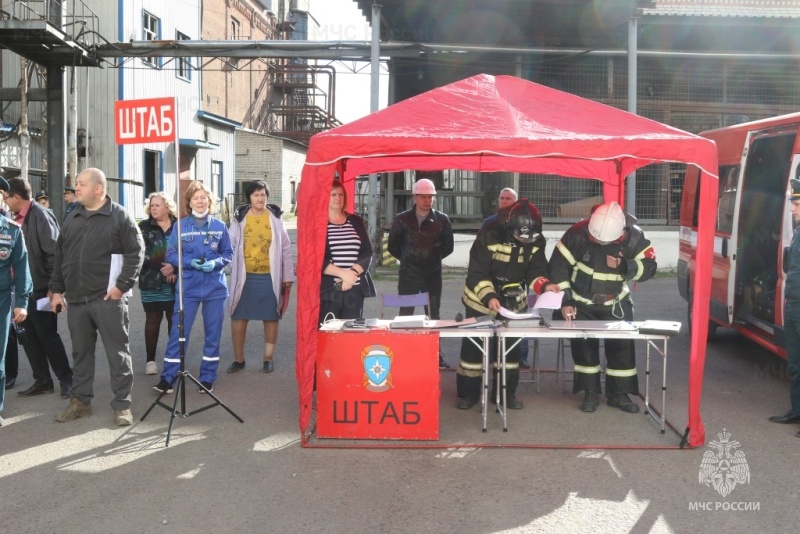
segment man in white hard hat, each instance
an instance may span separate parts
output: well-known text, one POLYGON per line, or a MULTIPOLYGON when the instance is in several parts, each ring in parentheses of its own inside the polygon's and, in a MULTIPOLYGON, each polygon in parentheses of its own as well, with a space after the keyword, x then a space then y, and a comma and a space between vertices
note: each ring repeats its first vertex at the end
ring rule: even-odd
MULTIPOLYGON (((428 179, 419 179, 412 188, 414 203, 412 208, 400 213, 395 217, 388 238, 388 251, 400 261, 398 285, 398 293, 402 295, 415 294, 425 292, 429 294, 430 306, 427 315, 432 319, 439 319, 440 304, 442 289, 442 259, 453 253, 454 245, 453 232, 448 216, 432 207, 436 190, 432 181, 428 179)), ((400 308, 400 315, 411 315, 414 311, 413 307, 400 308)), ((440 367, 448 367, 447 365, 440 356, 440 367)))
MULTIPOLYGON (((655 274, 657 267, 654 249, 631 215, 624 213, 617 201, 595 206, 589 219, 583 219, 568 229, 557 244, 549 263, 551 279, 565 292, 560 313, 565 320, 590 320, 633 321, 633 306, 627 281, 645 281, 655 274)), ((639 406, 629 398, 628 394, 639 394, 633 341, 606 339, 604 343, 607 361, 606 378, 606 395, 608 405, 629 413, 639 412, 639 406)), ((571 346, 574 365, 573 394, 584 390, 585 396, 580 408, 583 412, 595 412, 599 402, 600 382, 599 339, 572 339, 571 346)))

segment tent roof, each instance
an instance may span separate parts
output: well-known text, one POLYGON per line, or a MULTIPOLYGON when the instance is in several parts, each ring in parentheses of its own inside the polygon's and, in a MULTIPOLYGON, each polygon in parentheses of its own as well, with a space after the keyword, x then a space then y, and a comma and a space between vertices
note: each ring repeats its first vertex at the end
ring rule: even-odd
POLYGON ((380 170, 463 168, 488 171, 544 172, 584 178, 597 178, 607 183, 616 183, 639 167, 658 161, 693 161, 712 174, 716 174, 716 162, 703 157, 703 144, 712 144, 709 140, 621 110, 512 76, 477 75, 414 97, 346 125, 316 135, 311 140, 307 163, 314 165, 349 159, 346 170, 349 176, 374 170, 374 166, 358 159, 404 156, 481 156, 487 159, 483 165, 452 159, 445 166, 437 159, 409 166, 407 161, 383 162, 380 170))

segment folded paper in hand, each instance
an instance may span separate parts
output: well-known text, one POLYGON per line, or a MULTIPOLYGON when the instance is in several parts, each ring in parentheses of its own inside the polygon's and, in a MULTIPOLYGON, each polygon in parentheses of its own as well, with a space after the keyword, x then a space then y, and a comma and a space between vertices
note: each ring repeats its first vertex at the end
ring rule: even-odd
POLYGON ((36 303, 38 311, 46 311, 53 312, 48 296, 43 298, 37 299, 36 303))
MULTIPOLYGON (((117 280, 121 272, 123 265, 123 254, 112 254, 111 259, 107 292, 116 286, 117 280)), ((122 295, 128 297, 132 296, 132 289, 130 289, 122 295)))

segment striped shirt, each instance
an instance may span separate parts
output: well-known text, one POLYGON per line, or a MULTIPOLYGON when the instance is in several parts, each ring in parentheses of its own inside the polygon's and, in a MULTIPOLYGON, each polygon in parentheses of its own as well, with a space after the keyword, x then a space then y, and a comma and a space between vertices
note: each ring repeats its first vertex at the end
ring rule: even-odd
POLYGON ((359 253, 361 246, 361 239, 349 220, 343 224, 339 225, 328 222, 327 230, 328 236, 328 242, 331 252, 332 263, 338 267, 348 269, 354 265, 358 259, 359 253))

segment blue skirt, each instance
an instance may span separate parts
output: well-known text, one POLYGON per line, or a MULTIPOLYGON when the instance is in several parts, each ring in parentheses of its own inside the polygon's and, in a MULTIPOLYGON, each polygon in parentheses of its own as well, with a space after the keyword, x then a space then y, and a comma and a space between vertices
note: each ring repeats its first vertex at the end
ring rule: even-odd
POLYGON ((238 304, 231 317, 233 320, 250 320, 275 321, 280 319, 277 309, 277 298, 273 291, 271 274, 264 274, 246 273, 246 278, 238 304))

